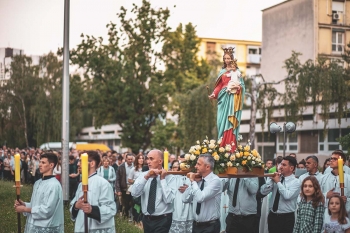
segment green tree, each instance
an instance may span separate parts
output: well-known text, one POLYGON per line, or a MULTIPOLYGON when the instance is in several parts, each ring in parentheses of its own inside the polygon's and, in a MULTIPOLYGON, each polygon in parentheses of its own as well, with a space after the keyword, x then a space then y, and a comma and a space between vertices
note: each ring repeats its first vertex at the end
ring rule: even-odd
POLYGON ((163 74, 156 69, 157 62, 161 59, 161 55, 156 50, 154 45, 160 43, 168 30, 167 21, 170 12, 166 9, 153 9, 148 1, 143 0, 141 8, 133 4, 132 12, 135 17, 128 18, 126 9, 122 6, 119 15, 120 25, 117 30, 116 24, 111 23, 107 25, 108 31, 108 43, 104 45, 102 37, 97 39, 92 36, 81 36, 84 38, 77 48, 72 50, 71 59, 73 63, 85 68, 85 78, 89 80, 90 90, 88 104, 93 113, 96 128, 103 124, 118 123, 122 128, 122 145, 136 151, 141 148, 145 150, 150 145, 152 135, 150 129, 159 117, 165 117, 170 87, 167 83, 163 74))
POLYGON ((157 119, 155 125, 151 127, 151 132, 153 132, 153 135, 151 141, 151 148, 157 148, 162 149, 167 148, 167 150, 171 153, 176 153, 179 147, 182 136, 178 126, 176 125, 174 121, 168 119, 164 123, 161 119, 157 119))

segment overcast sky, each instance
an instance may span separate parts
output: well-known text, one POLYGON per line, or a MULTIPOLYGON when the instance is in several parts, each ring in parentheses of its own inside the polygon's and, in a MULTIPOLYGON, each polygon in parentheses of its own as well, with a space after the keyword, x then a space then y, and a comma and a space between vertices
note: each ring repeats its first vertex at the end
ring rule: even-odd
MULTIPOLYGON (((168 22, 170 27, 174 28, 180 23, 186 24, 190 22, 196 25, 198 36, 202 37, 251 40, 256 41, 261 41, 262 15, 261 10, 284 1, 284 0, 173 0, 151 0, 151 5, 156 8, 163 7, 168 7, 170 10, 170 18, 168 22)), ((63 47, 64 0, 0 0, 0 48, 5 47, 9 47, 23 49, 27 55, 39 55, 48 53, 50 51, 56 52, 58 47, 63 47)), ((142 0, 70 0, 70 48, 74 47, 81 42, 80 34, 82 33, 90 35, 106 37, 107 33, 106 24, 111 21, 117 23, 117 14, 120 10, 121 5, 131 10, 133 3, 140 5, 142 0)))

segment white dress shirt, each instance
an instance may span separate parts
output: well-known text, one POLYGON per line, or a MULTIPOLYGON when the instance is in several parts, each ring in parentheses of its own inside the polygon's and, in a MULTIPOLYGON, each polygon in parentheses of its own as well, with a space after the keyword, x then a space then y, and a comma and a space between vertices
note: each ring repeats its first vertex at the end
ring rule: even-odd
MULTIPOLYGON (((175 197, 175 190, 171 184, 174 178, 174 175, 167 175, 164 180, 160 180, 160 176, 158 174, 157 179, 157 186, 155 206, 155 211, 152 215, 157 216, 162 215, 173 212, 173 201, 175 197)), ((133 197, 137 197, 141 196, 142 211, 144 215, 150 215, 147 211, 148 200, 149 196, 151 182, 154 178, 150 178, 147 180, 143 177, 149 172, 147 171, 141 174, 135 181, 133 185, 131 190, 131 194, 133 197)))
POLYGON ((235 185, 237 180, 237 178, 233 178, 229 180, 229 186, 227 192, 227 193, 229 197, 229 204, 228 202, 229 209, 229 213, 233 213, 235 215, 246 215, 257 214, 257 207, 256 194, 258 190, 259 186, 258 182, 258 178, 240 178, 238 189, 236 207, 233 207, 232 202, 233 204, 233 198, 235 185))
MULTIPOLYGON (((333 173, 329 173, 324 175, 322 180, 320 184, 322 192, 325 198, 325 206, 327 207, 328 205, 327 192, 333 189, 334 188, 333 192, 337 192, 341 195, 341 191, 339 183, 339 178, 338 174, 336 177, 333 173)), ((347 198, 347 202, 345 204, 346 210, 349 216, 350 212, 350 175, 344 173, 344 194, 347 198)))
POLYGON ((266 195, 272 192, 272 194, 269 201, 269 208, 271 212, 273 210, 272 209, 277 190, 280 194, 280 196, 277 213, 286 213, 295 212, 297 205, 296 206, 297 200, 297 198, 300 192, 300 184, 298 179, 293 174, 285 178, 283 184, 281 182, 275 183, 270 177, 267 181, 261 188, 261 194, 266 195))
POLYGON ((222 188, 222 183, 218 176, 212 172, 204 178, 205 181, 203 190, 200 190, 199 186, 200 187, 203 181, 203 180, 199 182, 193 181, 183 194, 182 199, 184 203, 188 203, 192 201, 193 205, 192 207, 193 215, 194 220, 198 222, 205 222, 213 220, 219 219, 221 214, 220 211, 221 196, 222 188), (197 203, 201 203, 201 207, 199 216, 196 212, 197 203))
MULTIPOLYGON (((311 175, 312 176, 313 176, 318 180, 319 184, 320 184, 323 177, 323 174, 318 171, 316 173, 311 175)), ((306 177, 310 176, 310 173, 308 172, 304 174, 299 177, 299 181, 301 185, 303 181, 306 177)))

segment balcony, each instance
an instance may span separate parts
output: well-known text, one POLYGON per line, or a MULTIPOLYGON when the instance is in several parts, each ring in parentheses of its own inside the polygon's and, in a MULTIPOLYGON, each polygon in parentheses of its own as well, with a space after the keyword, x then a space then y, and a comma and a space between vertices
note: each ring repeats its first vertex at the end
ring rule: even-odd
POLYGON ((259 54, 248 54, 247 61, 247 63, 258 64, 262 63, 261 62, 261 55, 259 54))

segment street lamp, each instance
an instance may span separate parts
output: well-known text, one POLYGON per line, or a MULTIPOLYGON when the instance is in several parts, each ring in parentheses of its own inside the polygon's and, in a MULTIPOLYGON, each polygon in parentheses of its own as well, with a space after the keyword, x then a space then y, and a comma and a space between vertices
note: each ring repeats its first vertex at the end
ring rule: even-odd
MULTIPOLYGON (((293 133, 295 131, 296 127, 295 123, 291 122, 288 122, 283 124, 283 134, 284 132, 283 139, 283 157, 285 157, 285 149, 286 137, 286 133, 293 133)), ((277 133, 282 131, 282 129, 276 122, 272 122, 269 127, 270 131, 270 133, 277 133)))

